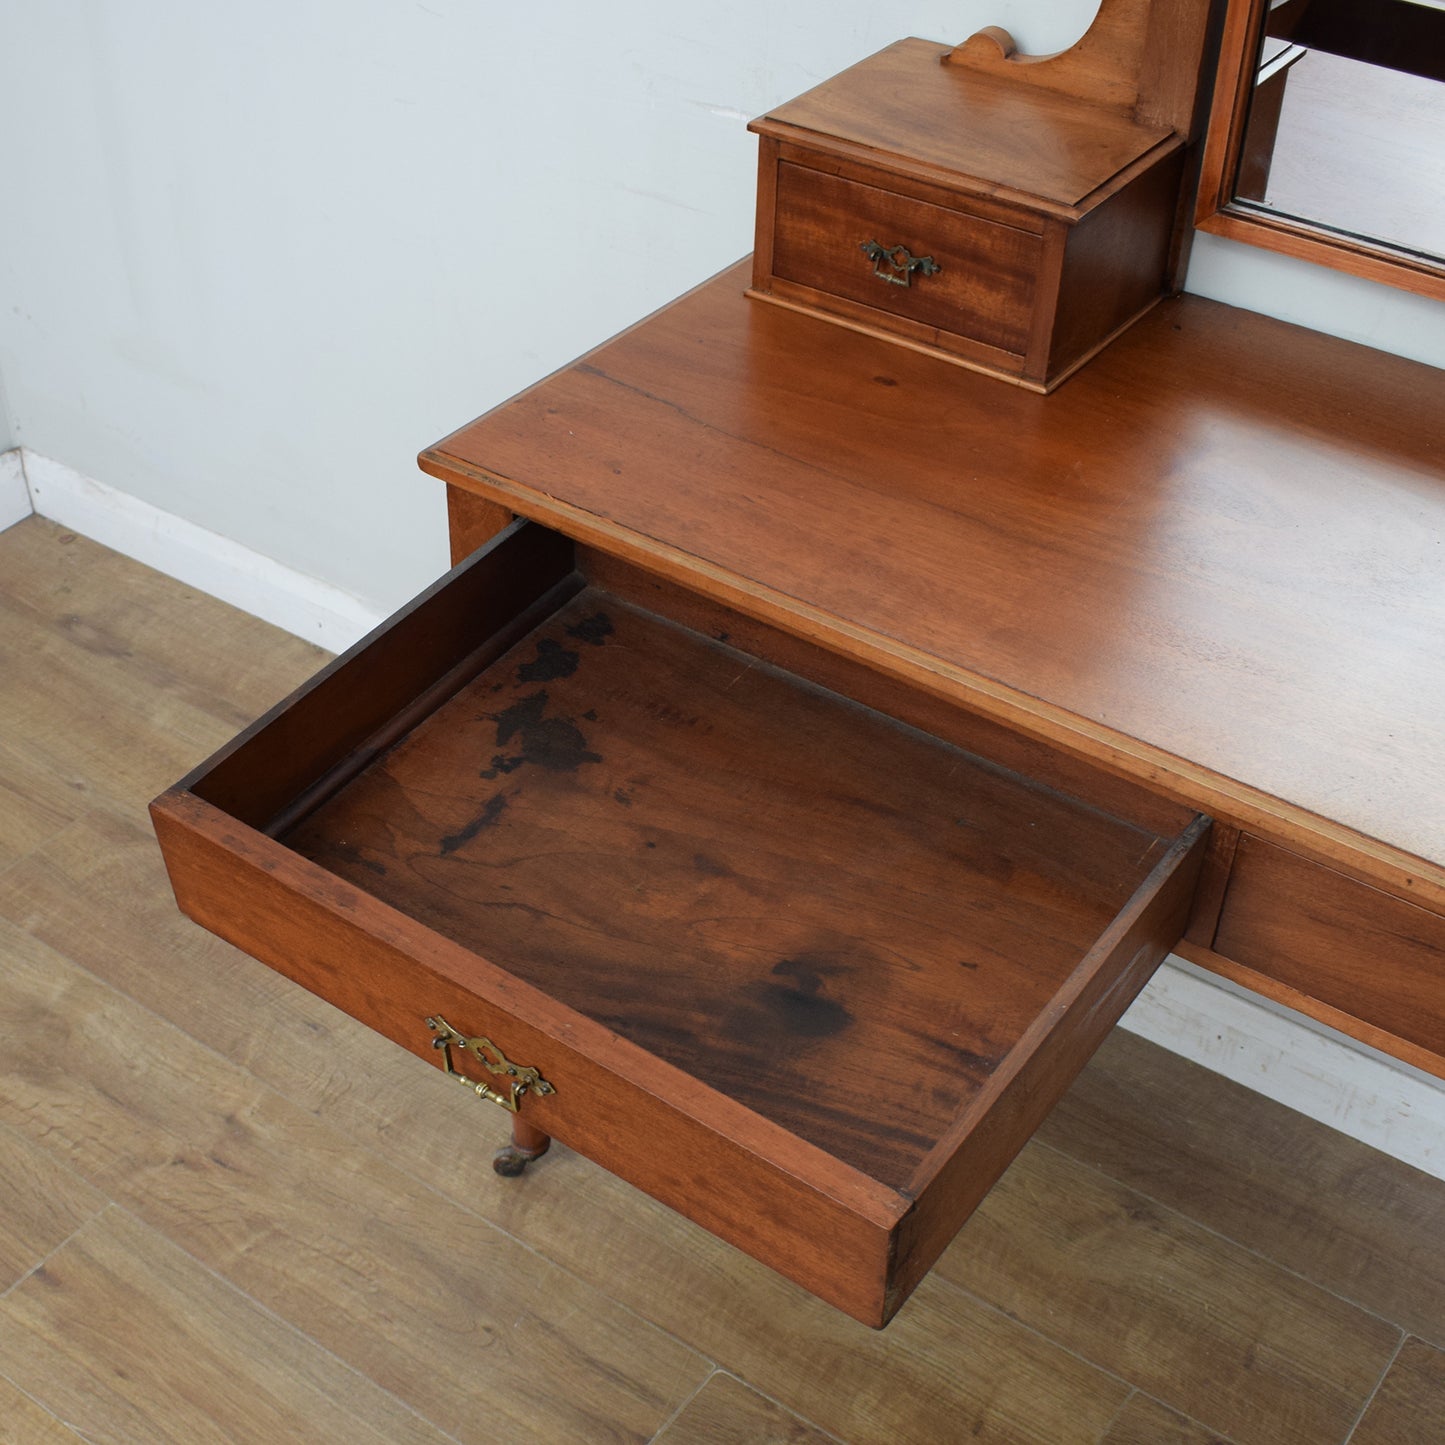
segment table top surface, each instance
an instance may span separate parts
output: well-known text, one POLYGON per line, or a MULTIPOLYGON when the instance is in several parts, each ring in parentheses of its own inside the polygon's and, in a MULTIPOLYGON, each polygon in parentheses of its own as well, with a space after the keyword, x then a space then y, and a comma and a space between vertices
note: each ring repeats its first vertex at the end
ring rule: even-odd
POLYGON ((426 471, 1052 740, 1236 822, 1445 907, 1445 372, 1194 297, 1166 301, 1052 396, 1039 396, 955 365, 743 296, 747 270, 739 265, 422 454, 426 471))

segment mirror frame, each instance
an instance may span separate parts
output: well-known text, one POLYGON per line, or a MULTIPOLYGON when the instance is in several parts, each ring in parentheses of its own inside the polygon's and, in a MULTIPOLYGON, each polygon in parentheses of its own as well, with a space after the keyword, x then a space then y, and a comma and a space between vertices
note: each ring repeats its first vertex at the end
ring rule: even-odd
POLYGON ((1445 259, 1435 260, 1379 240, 1354 237, 1299 217, 1271 213, 1235 199, 1236 180, 1257 62, 1259 39, 1270 0, 1228 0, 1202 161, 1195 219, 1198 229, 1316 263, 1432 298, 1445 300, 1445 259))

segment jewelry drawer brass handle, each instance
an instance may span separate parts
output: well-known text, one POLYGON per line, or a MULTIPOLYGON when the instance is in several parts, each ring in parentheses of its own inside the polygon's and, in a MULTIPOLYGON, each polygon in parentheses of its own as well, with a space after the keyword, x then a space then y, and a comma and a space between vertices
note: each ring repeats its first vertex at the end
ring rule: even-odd
POLYGON ((874 275, 886 283, 910 288, 913 274, 928 276, 938 273, 942 269, 931 256, 915 257, 901 244, 888 249, 874 239, 860 244, 860 249, 874 264, 874 275))
POLYGON ((492 1041, 484 1037, 467 1037, 454 1030, 440 1015, 426 1018, 427 1026, 437 1035, 432 1041, 433 1047, 442 1050, 445 1072, 480 1097, 491 1101, 513 1114, 518 1113, 521 1097, 530 1090, 539 1095, 555 1094, 555 1088, 542 1077, 536 1068, 513 1064, 492 1041), (461 1072, 456 1066, 452 1051, 454 1046, 472 1056, 492 1075, 510 1079, 510 1089, 504 1094, 486 1082, 474 1079, 461 1072))

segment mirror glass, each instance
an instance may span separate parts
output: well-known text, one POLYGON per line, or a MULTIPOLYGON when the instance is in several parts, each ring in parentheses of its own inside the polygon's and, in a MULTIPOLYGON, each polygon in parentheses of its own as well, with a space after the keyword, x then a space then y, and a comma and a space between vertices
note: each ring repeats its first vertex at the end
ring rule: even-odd
POLYGON ((1445 273, 1445 0, 1230 0, 1215 111, 1205 162, 1207 185, 1213 149, 1218 182, 1212 205, 1201 190, 1201 226, 1295 253, 1334 243, 1339 254, 1313 257, 1387 281, 1391 263, 1405 268, 1399 284, 1432 293, 1445 273))

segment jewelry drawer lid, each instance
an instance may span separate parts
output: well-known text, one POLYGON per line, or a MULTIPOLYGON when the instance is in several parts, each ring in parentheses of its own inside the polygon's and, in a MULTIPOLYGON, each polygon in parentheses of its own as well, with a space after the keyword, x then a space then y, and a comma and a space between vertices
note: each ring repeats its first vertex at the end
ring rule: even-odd
POLYGON ((1167 127, 1136 120, 1122 111, 983 74, 949 61, 950 46, 916 38, 899 41, 751 123, 751 131, 809 148, 870 152, 875 163, 887 169, 889 156, 906 165, 914 176, 938 184, 1040 202, 1049 208, 1086 208, 1088 197, 1154 148, 1179 141, 1167 127))

